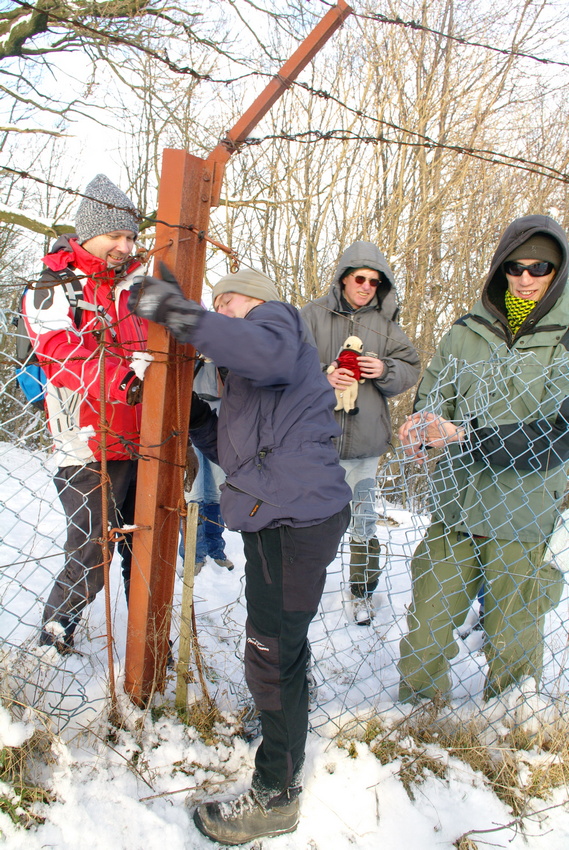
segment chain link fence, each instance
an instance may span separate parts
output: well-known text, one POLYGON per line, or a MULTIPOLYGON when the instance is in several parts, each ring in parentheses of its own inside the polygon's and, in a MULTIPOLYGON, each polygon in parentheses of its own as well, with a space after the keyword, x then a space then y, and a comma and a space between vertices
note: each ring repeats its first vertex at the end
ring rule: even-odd
MULTIPOLYGON (((494 738, 521 724, 555 725, 564 715, 569 687, 567 671, 569 596, 562 568, 569 555, 569 546, 561 541, 555 553, 546 552, 547 564, 555 557, 559 594, 541 607, 533 625, 533 643, 524 637, 523 651, 530 655, 538 676, 529 675, 522 663, 520 676, 492 699, 484 691, 489 664, 496 653, 484 628, 490 603, 480 580, 469 585, 470 599, 454 617, 450 637, 443 648, 426 645, 418 666, 423 670, 432 654, 445 654, 450 668, 450 689, 420 701, 399 701, 401 644, 408 632, 408 617, 412 599, 411 562, 430 525, 429 494, 434 473, 432 462, 419 466, 398 450, 382 460, 375 493, 381 573, 374 599, 375 615, 368 626, 357 626, 352 615, 349 582, 350 540, 347 534, 336 559, 330 567, 321 605, 310 631, 311 655, 311 727, 324 736, 379 721, 389 726, 428 711, 437 724, 468 724, 492 730, 494 738), (543 644, 543 664, 534 660, 536 646, 543 644)), ((0 584, 2 651, 0 667, 3 691, 14 705, 43 712, 56 732, 83 726, 108 708, 109 680, 105 607, 102 593, 84 610, 73 653, 61 657, 53 647, 38 646, 43 606, 63 562, 66 522, 53 482, 55 466, 47 438, 45 416, 26 403, 15 381, 15 363, 10 353, 10 314, 4 315, 6 345, 2 367, 0 453, 0 584)), ((245 621, 244 566, 238 534, 226 531, 228 550, 237 566, 231 573, 209 561, 196 578, 194 600, 198 637, 207 687, 219 709, 241 713, 246 731, 255 735, 255 713, 243 674, 244 625, 245 621)), ((120 689, 125 654, 127 606, 120 576, 119 555, 116 551, 111 568, 112 631, 116 674, 120 689)), ((182 588, 180 559, 172 612, 173 653, 176 658, 182 588)), ((175 671, 169 672, 164 699, 170 698, 175 687, 175 671)), ((438 586, 434 595, 445 600, 445 586, 438 586)), ((516 644, 521 636, 512 633, 507 638, 516 644)))

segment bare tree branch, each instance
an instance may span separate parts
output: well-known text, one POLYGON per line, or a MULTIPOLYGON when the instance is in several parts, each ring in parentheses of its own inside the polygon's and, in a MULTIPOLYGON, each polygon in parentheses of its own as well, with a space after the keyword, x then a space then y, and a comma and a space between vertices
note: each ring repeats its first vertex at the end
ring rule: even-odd
POLYGON ((0 132, 5 133, 32 134, 43 134, 60 138, 69 137, 69 134, 67 134, 51 130, 36 127, 24 128, 13 125, 0 125, 0 132))

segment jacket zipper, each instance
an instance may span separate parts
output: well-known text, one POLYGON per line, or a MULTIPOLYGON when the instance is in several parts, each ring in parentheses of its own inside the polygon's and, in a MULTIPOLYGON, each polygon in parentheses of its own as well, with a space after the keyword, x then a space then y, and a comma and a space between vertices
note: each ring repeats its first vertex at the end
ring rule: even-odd
MULTIPOLYGON (((347 425, 347 415, 345 411, 341 411, 340 424, 342 431, 337 444, 337 449, 340 460, 342 457, 342 453, 344 449, 346 427, 347 425)), ((347 336, 354 335, 354 329, 355 323, 354 318, 354 314, 346 317, 348 322, 348 331, 347 336)))
MULTIPOLYGON (((255 498, 254 494, 248 492, 226 481, 226 487, 231 490, 237 493, 255 498)), ((262 499, 257 499, 257 500, 249 516, 254 516, 257 512, 261 505, 265 503, 273 507, 280 507, 276 504, 271 502, 266 502, 262 499)))

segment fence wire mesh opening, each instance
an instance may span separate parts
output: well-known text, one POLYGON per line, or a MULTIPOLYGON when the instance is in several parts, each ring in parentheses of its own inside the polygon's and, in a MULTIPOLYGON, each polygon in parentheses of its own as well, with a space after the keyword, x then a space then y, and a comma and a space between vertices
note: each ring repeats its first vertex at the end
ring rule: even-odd
MULTIPOLYGON (((434 710, 437 724, 469 724, 489 731, 496 741, 511 728, 542 729, 554 726, 563 719, 569 686, 567 672, 569 596, 564 571, 569 561, 569 539, 562 524, 547 547, 518 538, 515 558, 501 550, 497 534, 493 560, 508 561, 515 589, 504 587, 492 570, 492 558, 481 552, 487 541, 465 538, 453 551, 460 580, 432 584, 435 571, 429 568, 423 604, 431 607, 434 615, 423 620, 420 642, 409 641, 409 626, 412 621, 412 572, 417 570, 417 551, 434 528, 431 512, 436 459, 419 466, 398 449, 381 462, 375 489, 380 571, 370 624, 362 627, 354 621, 350 588, 350 536, 346 534, 335 561, 330 565, 321 605, 311 627, 310 718, 312 729, 325 736, 382 718, 387 726, 413 716, 419 708, 434 710), (417 700, 401 700, 400 677, 410 671, 433 677, 433 690, 417 700), (487 689, 492 666, 503 662, 502 687, 492 694, 487 689), (513 606, 521 613, 521 620, 502 609, 513 606), (442 673, 432 673, 433 658, 442 664, 442 673)), ((53 647, 38 646, 43 607, 64 559, 66 520, 53 481, 57 466, 46 431, 45 415, 26 403, 15 381, 15 365, 7 346, 2 371, 2 418, 0 450, 2 682, 13 703, 43 711, 56 731, 86 724, 105 709, 109 688, 105 610, 102 592, 83 610, 72 654, 60 656, 53 647)), ((239 534, 226 531, 228 554, 237 566, 231 573, 209 560, 195 580, 195 610, 198 636, 208 689, 219 709, 242 714, 246 732, 255 735, 255 713, 243 673, 245 608, 244 565, 239 534)), ((115 548, 111 571, 112 627, 119 689, 125 652, 127 605, 120 575, 120 552, 115 548)), ((553 517, 530 514, 528 505, 535 503, 519 475, 520 513, 533 526, 553 525, 553 517)), ((172 613, 173 654, 176 658, 182 590, 182 562, 179 558, 172 613)), ((537 391, 525 376, 519 390, 527 396, 537 391)), ((175 685, 174 671, 167 679, 166 699, 175 685)), ((491 522, 503 506, 498 502, 488 511, 491 522)), ((495 479, 488 484, 495 500, 498 490, 495 479)), ((439 465, 445 463, 448 450, 438 452, 439 465)), ((547 487, 546 472, 537 483, 531 486, 547 487)), ((475 413, 480 420, 486 412, 479 405, 475 413)), ((485 381, 490 394, 499 386, 485 381)))

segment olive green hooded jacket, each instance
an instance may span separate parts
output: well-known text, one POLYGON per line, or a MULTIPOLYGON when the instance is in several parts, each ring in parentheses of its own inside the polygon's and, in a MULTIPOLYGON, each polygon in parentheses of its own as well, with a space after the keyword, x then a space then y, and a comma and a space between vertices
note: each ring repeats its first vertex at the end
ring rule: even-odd
POLYGON ((515 220, 505 231, 496 250, 480 299, 469 313, 458 320, 445 335, 418 388, 414 410, 431 411, 466 427, 466 441, 452 444, 441 454, 432 481, 432 517, 456 530, 487 537, 543 543, 552 532, 566 486, 569 445, 569 295, 567 291, 568 249, 566 234, 556 222, 547 216, 531 215, 515 220), (561 247, 563 259, 552 284, 513 337, 508 327, 504 299, 507 281, 501 265, 509 254, 538 231, 556 239, 561 247))

